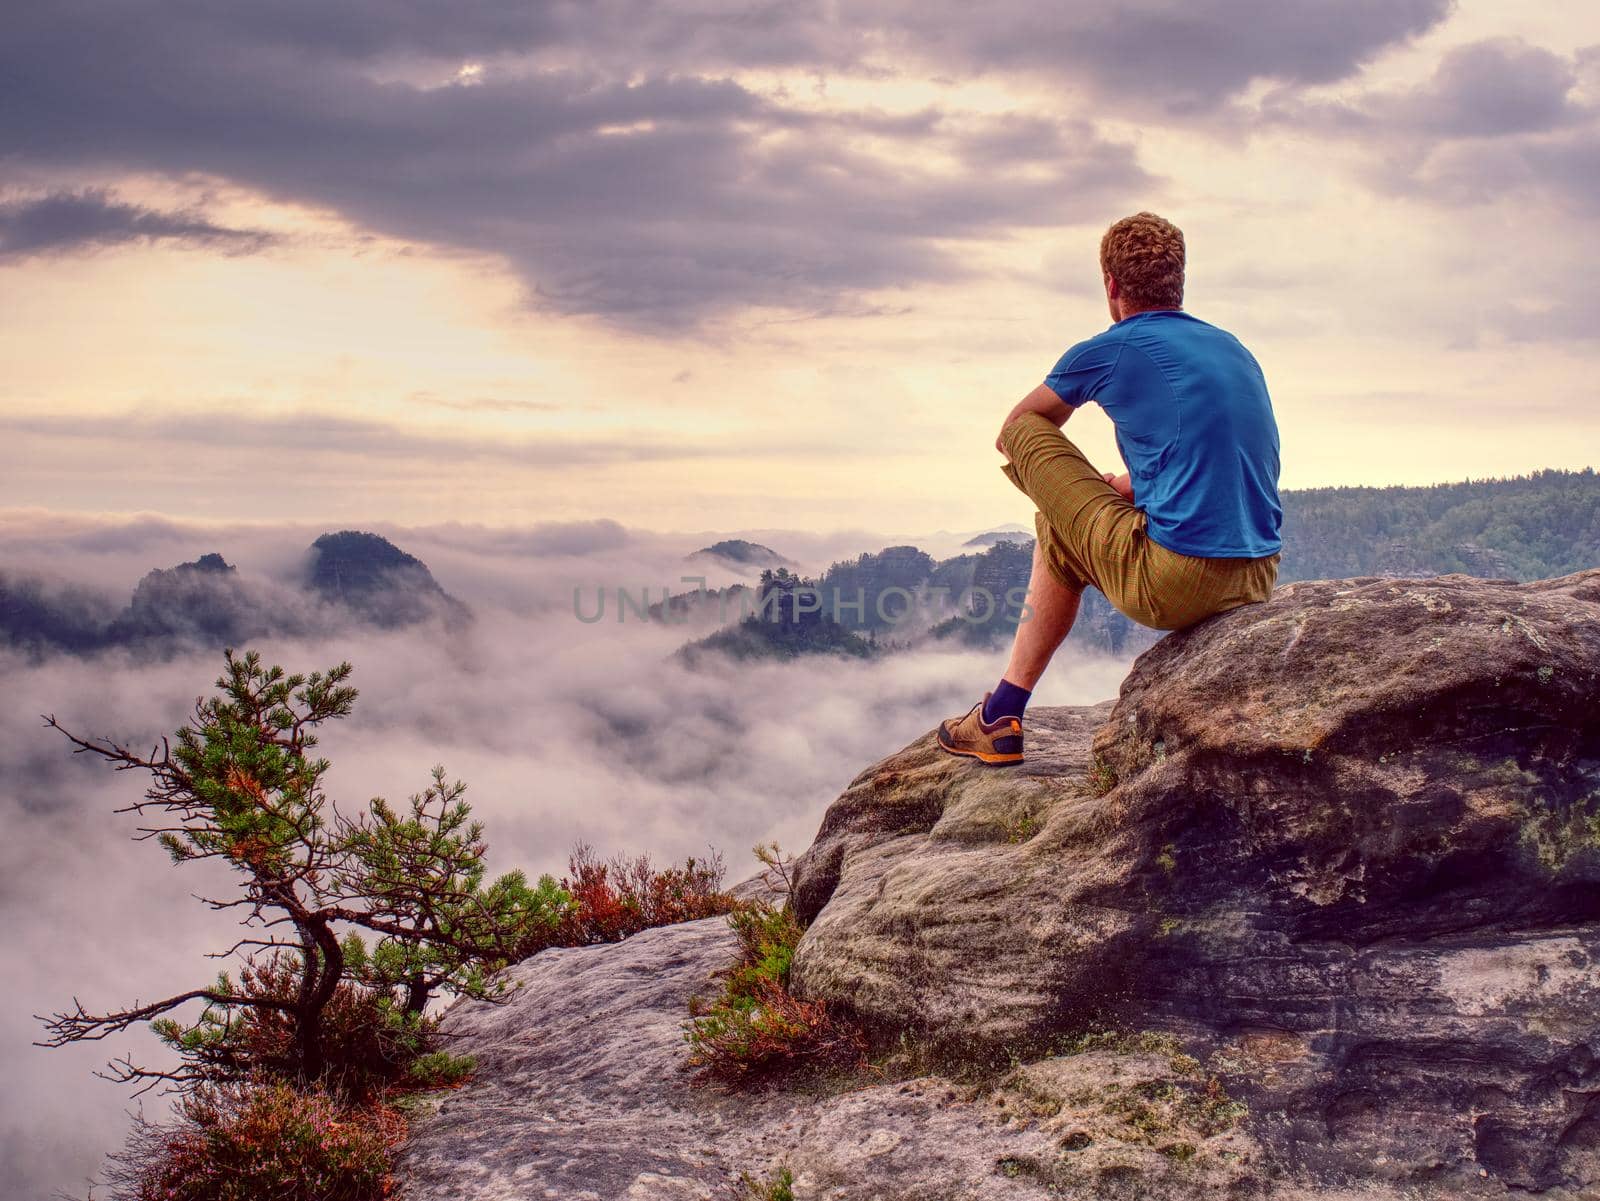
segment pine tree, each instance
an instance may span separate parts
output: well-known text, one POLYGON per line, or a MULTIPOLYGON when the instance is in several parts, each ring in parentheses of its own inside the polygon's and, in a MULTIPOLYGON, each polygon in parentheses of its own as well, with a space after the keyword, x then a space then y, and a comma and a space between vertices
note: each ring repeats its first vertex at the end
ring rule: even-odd
POLYGON ((436 990, 495 1000, 505 988, 489 979, 532 931, 559 923, 570 900, 547 878, 531 889, 520 871, 485 883, 483 834, 462 797, 464 785, 448 782, 441 767, 403 813, 376 797, 356 817, 346 817, 328 800, 322 783, 331 764, 313 755, 319 726, 350 714, 357 696, 348 662, 312 675, 286 675, 281 666, 264 667, 257 652, 227 653, 216 696, 198 699, 187 724, 144 756, 110 740, 81 738, 46 718, 80 752, 150 777, 144 798, 120 810, 155 819, 137 837, 157 839, 177 865, 220 858, 238 875, 238 895, 202 901, 217 910, 240 910, 247 935, 217 956, 244 960, 239 983, 223 972, 212 985, 111 1013, 89 1014, 74 997, 73 1010, 40 1017, 50 1035, 44 1046, 99 1040, 146 1020, 181 1057, 177 1070, 144 1069, 125 1058, 114 1063, 112 1079, 179 1084, 241 1079, 264 1069, 306 1083, 328 1075, 325 1015, 340 989, 372 989, 403 1015, 419 1016, 436 990), (204 1005, 197 1019, 188 1025, 169 1015, 196 1000, 204 1005), (287 1028, 289 1037, 275 1042, 258 1036, 266 1027, 287 1028), (280 1062, 259 1062, 269 1042, 280 1062), (360 934, 377 937, 369 951, 360 934))

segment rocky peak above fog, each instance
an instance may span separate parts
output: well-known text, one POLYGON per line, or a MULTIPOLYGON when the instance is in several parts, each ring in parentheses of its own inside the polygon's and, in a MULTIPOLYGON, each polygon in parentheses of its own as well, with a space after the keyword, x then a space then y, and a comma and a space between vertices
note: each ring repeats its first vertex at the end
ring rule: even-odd
POLYGON ((165 638, 214 640, 226 643, 234 640, 250 625, 255 606, 247 586, 241 584, 237 571, 220 553, 209 552, 190 562, 148 572, 137 584, 127 607, 109 626, 104 637, 112 643, 139 643, 165 638))
POLYGON ((219 552, 207 552, 196 559, 145 573, 125 605, 105 591, 0 574, 0 641, 37 657, 58 653, 87 654, 113 647, 135 648, 141 655, 163 656, 185 648, 237 646, 256 638, 329 632, 357 623, 389 628, 440 618, 450 625, 471 619, 467 607, 443 590, 424 563, 379 535, 348 530, 321 536, 311 545, 303 578, 286 582, 241 572, 219 552))
POLYGON ((371 532, 345 530, 319 536, 310 547, 306 579, 311 590, 323 599, 344 606, 378 627, 402 626, 440 616, 453 621, 467 618, 467 608, 444 591, 421 560, 399 548, 387 539, 371 532))
POLYGON ((794 566, 793 562, 769 547, 743 539, 724 539, 702 548, 687 556, 688 560, 708 559, 739 570, 747 570, 794 566))

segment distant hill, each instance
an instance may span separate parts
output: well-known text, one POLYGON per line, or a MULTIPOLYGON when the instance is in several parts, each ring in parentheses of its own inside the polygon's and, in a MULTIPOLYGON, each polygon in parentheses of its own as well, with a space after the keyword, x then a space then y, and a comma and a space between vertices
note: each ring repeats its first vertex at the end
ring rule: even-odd
POLYGON ((793 562, 767 546, 741 539, 726 539, 702 548, 687 556, 691 560, 709 558, 728 566, 743 569, 761 569, 793 566, 793 562))
POLYGON ((1026 543, 1032 541, 1033 535, 1030 531, 1022 529, 1000 528, 976 535, 961 544, 965 547, 979 548, 992 546, 1003 541, 1026 543))
POLYGON ((437 615, 453 621, 466 618, 466 607, 443 590, 424 563, 381 536, 366 532, 346 530, 322 535, 311 546, 308 568, 308 587, 324 600, 345 606, 373 624, 387 628, 417 623, 437 615))
POLYGON ((731 615, 743 616, 740 606, 754 607, 753 589, 743 584, 733 584, 725 588, 696 590, 670 594, 662 600, 647 605, 647 613, 650 620, 671 624, 702 624, 706 622, 726 621, 731 615))
MULTIPOLYGON (((255 637, 316 633, 356 624, 387 629, 436 619, 452 625, 471 619, 467 607, 444 590, 422 561, 375 533, 347 529, 322 535, 309 547, 302 578, 279 582, 239 572, 218 552, 147 573, 126 601, 96 589, 0 569, 0 643, 34 656, 89 653, 117 646, 156 656, 187 645, 240 645, 255 637)), ((1362 576, 1422 577, 1455 572, 1523 581, 1562 575, 1600 564, 1600 476, 1587 469, 1419 487, 1348 487, 1287 491, 1283 495, 1285 548, 1279 581, 1362 576)), ((760 630, 739 622, 751 597, 741 587, 678 595, 650 606, 654 619, 700 626, 726 621, 721 649, 740 654, 872 653, 934 639, 984 646, 1000 644, 1014 629, 1016 611, 1006 597, 1026 584, 1033 540, 998 527, 970 540, 991 543, 939 561, 915 546, 893 546, 834 563, 814 581, 800 580, 773 549, 738 538, 717 542, 695 553, 740 570, 763 572, 763 589, 821 588, 825 606, 788 631, 760 630), (996 609, 988 613, 969 589, 995 599, 996 609)), ((1092 589, 1085 594, 1073 641, 1124 655, 1150 645, 1159 635, 1130 623, 1092 589)))
POLYGON ((849 630, 881 630, 900 623, 903 614, 917 593, 928 581, 937 565, 933 557, 913 546, 892 546, 875 553, 863 553, 855 559, 833 563, 818 581, 830 616, 849 630))
MULTIPOLYGON (((1562 575, 1600 564, 1600 476, 1586 471, 1543 471, 1526 477, 1418 487, 1346 487, 1283 492, 1285 547, 1278 580, 1379 576, 1410 578, 1452 573, 1525 581, 1562 575)), ((995 530, 968 540, 987 549, 937 561, 914 546, 896 546, 833 564, 816 583, 824 597, 824 613, 840 630, 873 633, 877 649, 918 644, 928 638, 992 647, 1012 636, 1019 608, 1007 601, 1025 589, 1031 564, 1033 538, 995 530), (926 621, 897 620, 909 608, 926 621)), ((1127 620, 1095 589, 1086 590, 1071 641, 1115 654, 1133 653, 1153 645, 1162 635, 1127 620)), ((840 653, 830 631, 784 642, 785 654, 840 653)), ((728 645, 758 636, 775 645, 777 633, 744 628, 728 645)), ((715 636, 696 645, 708 650, 718 647, 715 636)))
MULTIPOLYGON (((983 551, 937 561, 915 547, 897 546, 836 563, 815 581, 782 570, 763 572, 752 614, 682 648, 689 661, 711 651, 735 658, 792 658, 816 654, 862 657, 945 640, 976 646, 992 646, 1010 637, 1017 624, 1031 566, 1032 543, 1003 540, 983 551)), ((1131 648, 1140 628, 1114 610, 1097 592, 1086 593, 1074 637, 1081 643, 1117 654, 1131 648)))
POLYGON ((231 646, 261 629, 267 623, 262 604, 220 553, 213 552, 171 568, 153 570, 140 580, 126 609, 105 629, 105 640, 117 646, 170 638, 231 646))
POLYGON ((309 549, 304 578, 286 583, 242 575, 220 553, 210 552, 193 561, 150 571, 138 582, 128 603, 119 610, 111 597, 87 588, 54 586, 30 577, 0 574, 0 642, 38 658, 53 653, 90 653, 115 647, 157 657, 190 646, 238 646, 254 638, 329 632, 352 622, 389 629, 437 618, 453 625, 471 618, 468 608, 441 588, 423 563, 378 535, 350 530, 320 536, 309 549))
POLYGON ((1425 486, 1328 488, 1290 491, 1284 494, 1284 554, 1279 581, 1364 575, 1416 576, 1456 572, 1524 581, 1563 575, 1600 563, 1600 478, 1592 468, 1579 471, 1541 471, 1528 476, 1425 486))
POLYGON ((0 574, 0 642, 35 657, 54 652, 89 653, 103 646, 106 627, 115 613, 115 604, 110 598, 94 590, 74 585, 58 585, 28 576, 0 574))
POLYGON ((874 639, 861 637, 837 621, 805 592, 818 584, 779 568, 762 572, 752 614, 680 649, 679 656, 691 663, 710 652, 738 660, 759 659, 790 659, 822 653, 864 659, 880 651, 874 639))

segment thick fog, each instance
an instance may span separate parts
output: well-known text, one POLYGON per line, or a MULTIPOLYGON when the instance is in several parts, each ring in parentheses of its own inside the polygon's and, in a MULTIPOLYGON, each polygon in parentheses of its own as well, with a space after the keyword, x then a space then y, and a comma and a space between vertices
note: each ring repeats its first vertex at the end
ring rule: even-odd
MULTIPOLYGON (((706 570, 684 556, 723 534, 656 536, 601 522, 511 530, 459 527, 378 530, 427 563, 443 588, 472 607, 476 620, 455 630, 436 623, 387 632, 355 626, 255 643, 267 659, 303 671, 350 660, 361 696, 351 717, 324 730, 331 795, 343 805, 418 792, 435 763, 462 780, 487 832, 492 870, 561 871, 571 844, 583 839, 602 852, 649 852, 661 863, 716 847, 727 856, 730 881, 752 872, 751 845, 772 838, 794 852, 806 847, 826 806, 858 771, 971 704, 1003 668, 1003 651, 925 650, 861 661, 832 658, 738 664, 707 656, 689 667, 672 652, 708 629, 617 619, 613 602, 600 623, 574 617, 574 588, 592 615, 598 589, 648 589, 651 601, 706 570)), ((0 1030, 7 1099, 0 1153, 13 1197, 46 1197, 59 1188, 77 1193, 126 1131, 131 1089, 91 1075, 115 1055, 163 1061, 147 1031, 53 1051, 29 1045, 43 1033, 32 1015, 68 1007, 75 995, 93 1012, 123 1007, 208 982, 220 964, 203 956, 236 938, 231 916, 209 912, 191 894, 226 895, 228 876, 214 864, 174 866, 153 842, 133 842, 138 818, 113 812, 141 795, 141 779, 75 756, 39 716, 54 713, 72 730, 146 745, 178 726, 221 669, 219 648, 155 657, 118 651, 93 656, 0 654, 0 800, 7 834, 0 848, 0 896, 9 984, 0 1030)), ((216 550, 285 606, 301 603, 293 582, 317 528, 189 526, 156 519, 113 524, 25 513, 0 520, 0 567, 124 602, 142 574, 216 550)), ((743 532, 813 571, 863 551, 910 540, 939 556, 955 552, 959 536, 743 532)), ((1113 695, 1127 664, 1069 649, 1040 688, 1039 703, 1086 703, 1113 695)), ((725 568, 709 572, 712 587, 752 577, 725 568)), ((146 1113, 164 1112, 166 1101, 146 1093, 146 1113)))

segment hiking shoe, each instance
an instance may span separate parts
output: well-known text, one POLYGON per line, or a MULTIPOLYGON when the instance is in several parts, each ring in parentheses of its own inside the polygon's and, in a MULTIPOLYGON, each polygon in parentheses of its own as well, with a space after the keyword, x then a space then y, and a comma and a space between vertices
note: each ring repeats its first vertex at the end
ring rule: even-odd
POLYGON ((989 765, 1017 764, 1023 760, 1023 736, 1021 719, 1007 715, 992 723, 983 721, 982 712, 990 694, 985 694, 984 698, 962 717, 949 719, 940 724, 937 734, 939 745, 948 753, 975 758, 989 765))

